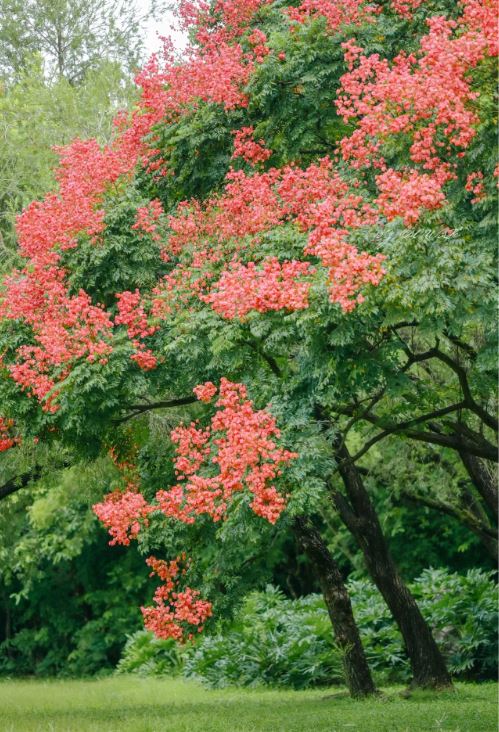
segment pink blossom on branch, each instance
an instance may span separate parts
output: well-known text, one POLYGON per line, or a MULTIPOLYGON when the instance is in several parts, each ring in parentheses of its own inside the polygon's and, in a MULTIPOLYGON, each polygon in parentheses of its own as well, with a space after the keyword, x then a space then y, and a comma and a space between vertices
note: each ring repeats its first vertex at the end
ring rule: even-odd
POLYGON ((287 12, 291 20, 299 23, 303 23, 318 16, 324 17, 327 23, 327 27, 330 32, 334 32, 343 26, 353 24, 358 25, 364 22, 372 20, 376 11, 376 7, 374 3, 369 3, 364 0, 304 0, 301 4, 296 7, 287 8, 287 12))
POLYGON ((186 562, 183 555, 169 562, 156 559, 153 555, 145 561, 154 570, 150 575, 157 574, 164 584, 157 588, 153 598, 154 606, 141 608, 145 627, 158 637, 163 639, 172 638, 180 642, 192 637, 192 631, 201 632, 206 621, 212 614, 212 604, 205 600, 200 599, 200 593, 186 586, 184 590, 178 590, 179 579, 181 575, 185 574, 185 570, 180 569, 181 564, 186 562))
POLYGON ((0 417, 0 452, 3 452, 21 443, 21 438, 13 434, 14 420, 0 417))
POLYGON ((193 392, 200 401, 207 403, 211 401, 217 392, 217 387, 211 382, 206 382, 193 388, 193 392))
MULTIPOLYGON (((223 378, 220 383, 219 397, 215 405, 217 409, 208 428, 202 430, 193 423, 188 426, 181 426, 172 432, 172 440, 177 445, 175 467, 179 483, 171 489, 157 491, 156 498, 163 513, 186 523, 193 523, 197 515, 208 514, 216 521, 224 517, 233 494, 247 489, 252 497, 250 506, 256 514, 274 523, 285 508, 286 500, 271 483, 281 474, 282 466, 298 456, 277 446, 276 441, 281 435, 271 414, 265 410, 255 410, 243 384, 233 383, 223 378), (215 475, 203 475, 204 469, 216 465, 217 471, 215 475)), ((197 395, 213 394, 213 384, 208 383, 195 388, 197 395)))

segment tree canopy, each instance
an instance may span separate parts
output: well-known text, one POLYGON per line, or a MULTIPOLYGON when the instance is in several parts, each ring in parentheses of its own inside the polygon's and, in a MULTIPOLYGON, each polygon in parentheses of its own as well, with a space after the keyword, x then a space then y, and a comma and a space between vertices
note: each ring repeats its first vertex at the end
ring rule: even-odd
MULTIPOLYGON (((316 529, 332 510, 350 531, 392 612, 397 613, 399 573, 387 549, 366 478, 377 470, 383 486, 458 518, 494 555, 497 490, 494 478, 496 454, 495 307, 497 177, 495 121, 496 3, 492 0, 378 2, 305 0, 301 3, 219 0, 213 4, 181 2, 178 15, 192 42, 180 59, 170 43, 137 74, 139 97, 134 108, 115 117, 115 135, 105 143, 80 137, 60 149, 55 190, 27 206, 17 220, 19 266, 5 277, 0 310, 2 445, 7 457, 24 445, 62 444, 74 460, 112 459, 115 478, 93 508, 117 545, 136 541, 160 581, 152 606, 142 608, 146 626, 160 637, 189 638, 254 581, 249 564, 272 547, 284 530, 294 531, 318 566, 328 561, 316 529), (406 450, 448 475, 450 490, 423 479, 411 486, 396 458, 406 450), (373 449, 382 451, 378 468, 369 462, 373 449)), ((432 681, 446 683, 445 670, 409 591, 400 594, 414 616, 402 630, 418 678, 418 633, 433 651, 432 681)), ((69 55, 58 71, 72 83, 79 75, 69 55)))

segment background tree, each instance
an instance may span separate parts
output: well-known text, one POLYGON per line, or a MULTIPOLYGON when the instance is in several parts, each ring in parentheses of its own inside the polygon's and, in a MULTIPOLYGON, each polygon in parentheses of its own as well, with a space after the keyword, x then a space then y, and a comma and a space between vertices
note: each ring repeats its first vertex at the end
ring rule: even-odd
POLYGON ((6 80, 19 80, 32 54, 40 54, 44 63, 44 70, 49 78, 65 78, 70 84, 81 83, 88 72, 99 67, 103 57, 120 64, 130 71, 138 65, 142 50, 141 27, 146 17, 133 3, 116 0, 91 0, 87 2, 60 0, 30 0, 24 3, 17 0, 3 0, 0 4, 0 70, 6 80))
POLYGON ((57 160, 56 147, 67 144, 76 137, 95 137, 103 144, 109 140, 113 131, 112 120, 118 110, 130 104, 134 94, 131 82, 125 69, 113 61, 101 59, 99 66, 88 72, 79 85, 70 84, 64 77, 48 82, 42 71, 40 57, 34 56, 20 74, 18 81, 4 86, 0 95, 0 133, 1 137, 0 156, 0 242, 2 246, 3 270, 7 269, 15 254, 15 217, 29 202, 44 195, 54 184, 54 167, 57 160))

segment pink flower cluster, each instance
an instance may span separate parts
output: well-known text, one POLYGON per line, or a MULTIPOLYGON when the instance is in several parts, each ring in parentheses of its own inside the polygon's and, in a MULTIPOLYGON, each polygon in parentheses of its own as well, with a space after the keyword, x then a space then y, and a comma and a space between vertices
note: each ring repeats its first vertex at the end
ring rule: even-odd
POLYGON ((95 362, 105 363, 111 350, 110 341, 112 322, 103 307, 93 305, 88 295, 81 289, 77 295, 69 296, 64 283, 64 273, 60 268, 33 264, 29 271, 16 272, 5 280, 6 294, 0 305, 0 317, 13 320, 21 319, 31 327, 36 343, 18 347, 16 361, 5 364, 13 379, 32 396, 43 402, 43 408, 48 411, 56 411, 57 384, 64 380, 75 362, 84 358, 90 363, 95 362))
POLYGON ((42 201, 36 201, 29 205, 17 219, 17 231, 20 251, 23 256, 33 258, 39 263, 54 263, 58 259, 52 253, 55 248, 66 249, 77 246, 78 236, 83 232, 89 236, 95 236, 104 230, 104 211, 99 206, 106 188, 123 174, 129 172, 134 163, 120 154, 120 151, 108 147, 101 150, 95 139, 83 141, 77 139, 66 147, 59 148, 60 162, 56 175, 59 186, 59 193, 50 194, 42 201))
POLYGON ((136 219, 132 229, 138 231, 142 234, 148 234, 154 242, 161 242, 161 236, 158 230, 158 224, 164 212, 163 211, 161 203, 158 199, 152 199, 146 206, 137 208, 136 219))
MULTIPOLYGON (((382 257, 359 252, 348 240, 350 230, 375 224, 378 220, 378 213, 359 193, 351 191, 349 186, 334 169, 332 161, 327 157, 304 170, 291 166, 248 175, 242 171, 230 171, 227 177, 228 182, 222 195, 209 200, 202 206, 195 201, 180 207, 176 216, 170 217, 171 235, 167 254, 197 253, 197 264, 227 260, 228 246, 236 255, 247 252, 249 246, 256 246, 261 233, 292 220, 300 231, 310 232, 304 254, 318 257, 322 265, 327 268, 331 287, 331 301, 339 303, 344 310, 350 310, 363 299, 356 296, 365 284, 377 285, 383 276, 382 257)), ((197 292, 203 302, 208 302, 225 317, 242 317, 252 310, 302 309, 307 306, 307 295, 310 283, 303 280, 303 276, 314 271, 304 263, 286 263, 281 266, 275 258, 269 258, 259 270, 255 264, 232 263, 209 293, 197 292)))
POLYGON ((270 50, 266 44, 267 42, 267 37, 265 33, 259 29, 254 29, 248 37, 248 41, 252 47, 253 54, 257 63, 262 63, 264 59, 270 52, 270 50))
POLYGON ((0 417, 0 452, 3 452, 7 450, 20 443, 21 439, 17 436, 12 436, 12 430, 14 426, 14 421, 11 419, 7 419, 0 417))
MULTIPOLYGON (((208 429, 200 429, 194 423, 186 427, 179 427, 172 432, 172 439, 177 445, 175 467, 180 482, 169 491, 159 490, 156 495, 159 506, 163 513, 186 523, 193 523, 197 515, 208 514, 216 521, 224 517, 232 494, 246 488, 252 496, 251 507, 255 513, 273 523, 278 519, 286 504, 285 499, 271 483, 281 474, 281 466, 298 456, 277 446, 275 440, 281 436, 274 419, 266 410, 255 410, 243 385, 233 383, 223 378, 220 383, 219 397, 216 403, 217 410, 208 429), (211 465, 218 468, 216 475, 204 474, 204 469, 211 465)), ((213 399, 213 385, 209 382, 204 385, 209 391, 196 391, 204 396, 208 393, 213 399)))
MULTIPOLYGON (((203 429, 193 423, 187 426, 180 426, 172 431, 171 438, 176 447, 175 469, 178 483, 169 490, 159 490, 156 494, 157 504, 148 504, 133 482, 129 480, 125 492, 116 490, 106 496, 103 502, 94 505, 93 510, 112 535, 112 544, 127 544, 138 535, 142 523, 148 526, 149 514, 158 509, 168 516, 186 523, 194 523, 197 515, 208 514, 216 521, 224 517, 233 493, 247 489, 252 497, 250 505, 255 513, 274 524, 286 506, 285 497, 278 492, 272 482, 281 475, 282 467, 298 455, 277 446, 280 432, 271 414, 265 410, 255 410, 244 386, 221 378, 215 413, 208 428, 203 429)), ((194 392, 201 401, 209 402, 216 396, 217 388, 211 381, 195 387, 194 392)))
POLYGON ((391 5, 393 9, 396 13, 409 20, 412 18, 413 12, 425 2, 425 0, 391 0, 391 5))
POLYGON ((380 194, 377 199, 378 206, 389 221, 401 215, 407 227, 416 224, 423 210, 434 210, 440 208, 446 199, 439 182, 433 176, 413 170, 397 171, 390 168, 377 176, 376 181, 380 194))
POLYGON ((141 527, 141 521, 148 525, 148 515, 154 508, 148 505, 144 497, 140 492, 129 488, 124 492, 116 490, 106 496, 103 502, 94 504, 92 508, 97 517, 108 530, 112 538, 110 544, 129 545, 131 540, 137 538, 141 527))
POLYGON ((377 286, 381 280, 385 272, 382 265, 385 257, 381 255, 371 255, 365 252, 360 252, 345 240, 345 234, 339 231, 324 237, 317 241, 313 246, 309 246, 308 251, 317 255, 328 268, 330 285, 330 300, 339 304, 344 312, 351 312, 356 306, 365 300, 361 290, 363 286, 368 285, 377 286))
POLYGON ((290 261, 280 263, 276 257, 270 257, 262 261, 262 266, 258 269, 253 261, 245 265, 235 262, 230 269, 223 272, 221 277, 207 296, 203 296, 204 301, 210 303, 215 311, 226 318, 244 318, 250 311, 264 312, 287 309, 293 311, 307 308, 309 291, 311 282, 303 279, 314 272, 308 262, 290 261))
POLYGON ((140 292, 137 288, 134 292, 126 291, 121 293, 117 293, 118 305, 118 313, 115 318, 115 325, 126 325, 128 335, 135 349, 135 353, 130 357, 144 370, 150 370, 156 367, 157 360, 152 351, 144 346, 142 340, 154 334, 157 330, 158 326, 149 325, 148 320, 141 298, 140 292))
MULTIPOLYGON (((93 510, 112 536, 110 544, 127 545, 138 536, 142 526, 147 526, 153 512, 158 510, 171 517, 186 523, 193 523, 198 515, 207 514, 215 521, 224 517, 232 495, 246 488, 252 497, 250 505, 254 513, 275 524, 286 505, 286 498, 271 484, 281 473, 282 467, 298 455, 278 447, 275 441, 281 436, 274 419, 267 410, 255 410, 244 386, 222 378, 216 403, 216 411, 208 428, 202 429, 195 424, 179 427, 170 435, 176 446, 175 468, 179 482, 169 491, 161 490, 156 493, 157 504, 148 504, 142 494, 136 490, 133 482, 128 485, 125 491, 116 490, 106 496, 103 501, 94 505, 93 510)), ((142 608, 145 626, 160 637, 182 640, 186 637, 186 626, 197 626, 199 630, 212 612, 211 604, 199 598, 199 593, 188 587, 183 591, 177 591, 176 586, 179 573, 179 558, 169 563, 150 557, 148 563, 164 583, 156 590, 153 607, 142 608)), ((209 403, 215 396, 218 388, 211 382, 196 386, 194 391, 200 400, 209 403)), ((118 467, 129 473, 130 465, 117 463, 118 467)))
POLYGON ((366 3, 366 0, 304 0, 299 6, 288 8, 287 13, 292 20, 299 23, 303 23, 310 19, 320 15, 326 19, 328 29, 331 33, 337 30, 343 25, 348 24, 353 24, 357 25, 363 22, 370 21, 373 16, 374 5, 366 3))
POLYGON ((157 574, 164 584, 158 587, 154 595, 154 607, 141 607, 145 627, 158 637, 163 639, 172 638, 178 641, 184 641, 193 637, 192 629, 202 632, 205 621, 212 615, 212 604, 199 598, 199 592, 188 587, 181 591, 177 590, 179 574, 185 574, 185 570, 180 569, 181 562, 185 562, 185 557, 181 556, 169 562, 157 559, 152 555, 145 562, 154 570, 150 575, 157 574))
POLYGON ((455 169, 460 158, 475 136, 478 117, 471 104, 477 95, 471 88, 470 72, 485 56, 498 50, 492 45, 490 32, 493 0, 464 0, 464 13, 457 22, 438 16, 428 19, 429 32, 421 40, 419 50, 413 54, 400 53, 391 63, 375 54, 365 57, 353 40, 343 45, 350 71, 343 76, 336 104, 345 121, 357 119, 357 129, 341 141, 342 157, 355 168, 376 166, 382 173, 377 179, 381 194, 378 203, 387 217, 401 216, 408 225, 415 224, 423 210, 438 208, 445 203, 444 184, 455 177, 455 169), (400 171, 390 170, 383 155, 386 143, 394 144, 398 139, 402 145, 409 143, 409 155, 416 167, 400 171))
POLYGON ((216 386, 211 382, 206 382, 195 387, 194 387, 193 391, 197 398, 199 400, 206 403, 210 402, 216 394, 218 390, 216 386))
POLYGON ((497 25, 497 20, 499 12, 498 0, 461 0, 460 4, 463 8, 463 13, 459 22, 460 26, 471 32, 475 32, 479 38, 485 38, 488 45, 487 54, 494 57, 499 55, 499 35, 497 25))
POLYGON ((198 43, 203 47, 212 47, 222 42, 231 42, 243 35, 255 14, 262 5, 266 4, 270 0, 215 0, 210 13, 210 4, 204 0, 182 0, 179 4, 179 12, 181 20, 181 25, 184 31, 195 32, 198 43))
POLYGON ((233 158, 240 157, 252 165, 265 162, 271 156, 272 152, 265 148, 265 143, 263 139, 257 142, 253 139, 254 129, 251 125, 248 127, 244 127, 238 130, 234 131, 234 147, 233 158))
POLYGON ((474 194, 474 196, 471 200, 471 204, 477 203, 482 200, 485 195, 484 180, 484 176, 481 171, 478 171, 468 174, 465 186, 465 190, 474 194))
POLYGON ((13 361, 6 364, 13 379, 26 391, 44 403, 44 409, 54 412, 57 408, 56 399, 58 390, 76 362, 84 358, 89 362, 105 363, 112 348, 112 320, 102 306, 93 304, 88 294, 81 290, 75 295, 70 295, 65 281, 67 273, 59 264, 62 251, 76 247, 80 236, 90 237, 96 242, 104 227, 104 212, 101 206, 106 189, 121 176, 129 174, 137 160, 117 144, 101 150, 95 140, 84 141, 76 140, 70 145, 59 150, 60 164, 56 174, 59 185, 58 193, 50 194, 42 201, 33 202, 18 218, 17 229, 21 254, 28 259, 26 266, 5 279, 3 296, 0 306, 0 315, 4 318, 23 321, 32 328, 34 344, 19 347, 13 361))

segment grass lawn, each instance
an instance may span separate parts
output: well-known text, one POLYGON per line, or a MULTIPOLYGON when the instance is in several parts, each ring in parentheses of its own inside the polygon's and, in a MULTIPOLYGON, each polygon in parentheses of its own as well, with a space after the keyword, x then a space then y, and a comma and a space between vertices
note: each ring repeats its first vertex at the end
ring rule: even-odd
POLYGON ((0 681, 0 732, 85 732, 89 731, 110 732, 278 732, 333 732, 337 730, 372 732, 414 731, 493 732, 497 729, 497 684, 456 684, 456 691, 437 694, 418 692, 403 699, 398 688, 385 689, 382 698, 366 701, 352 701, 336 690, 306 691, 301 692, 269 690, 208 690, 195 683, 177 679, 148 680, 131 677, 116 677, 97 680, 71 681, 0 681))

